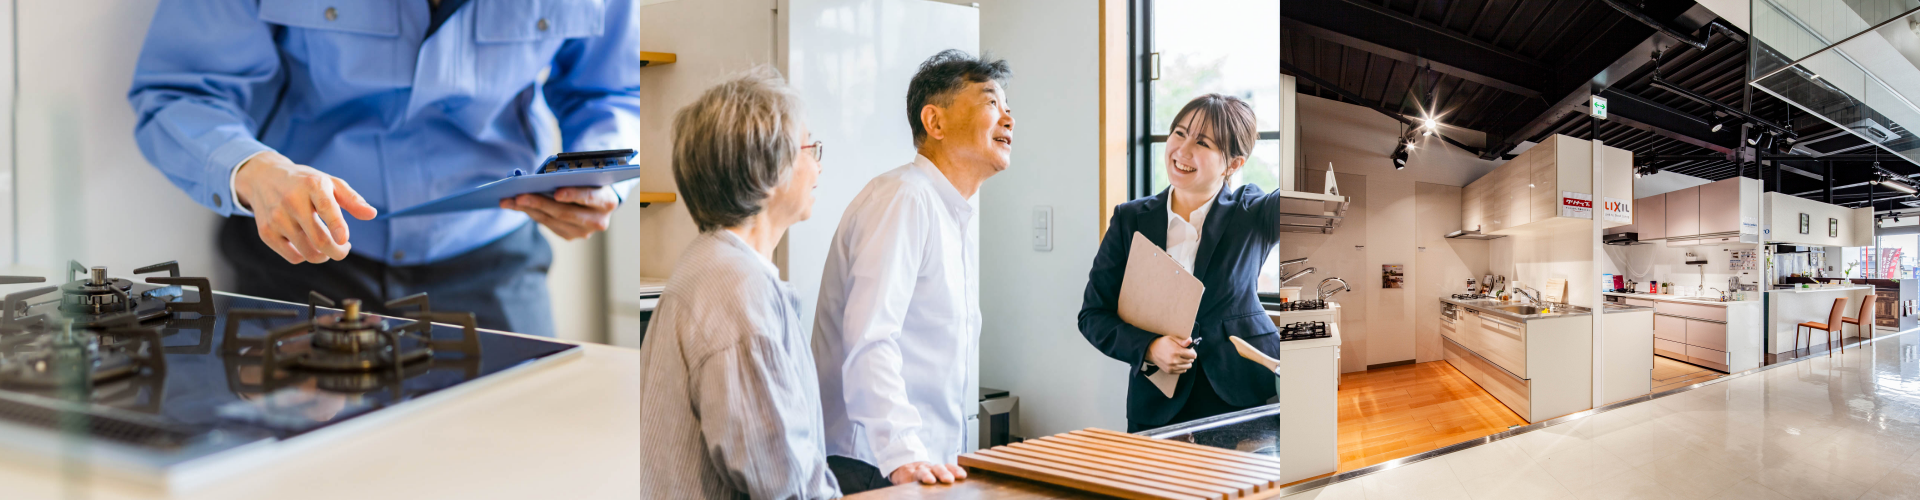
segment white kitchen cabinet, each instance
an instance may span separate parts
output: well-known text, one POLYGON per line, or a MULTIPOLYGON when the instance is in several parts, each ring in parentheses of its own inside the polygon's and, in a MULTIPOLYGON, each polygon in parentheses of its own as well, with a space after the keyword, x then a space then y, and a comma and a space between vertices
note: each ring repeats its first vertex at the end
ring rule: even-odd
POLYGON ((1685 343, 1686 337, 1687 319, 1661 314, 1657 314, 1654 319, 1654 335, 1656 339, 1685 343))
POLYGON ((1638 234, 1637 239, 1642 241, 1647 240, 1661 239, 1667 237, 1666 222, 1666 194, 1659 194, 1635 200, 1635 209, 1634 226, 1638 234))
POLYGON ((1699 225, 1697 234, 1738 233, 1741 229, 1741 187, 1740 176, 1715 182, 1698 187, 1699 225))
POLYGON ((1536 422, 1591 408, 1592 383, 1592 321, 1586 316, 1549 317, 1524 320, 1505 316, 1473 306, 1457 305, 1457 316, 1461 319, 1450 329, 1442 328, 1444 360, 1528 422, 1536 422))
POLYGON ((1726 325, 1722 323, 1696 320, 1685 320, 1686 326, 1685 343, 1690 345, 1708 348, 1720 351, 1727 351, 1726 325))
POLYGON ((1665 204, 1666 237, 1671 239, 1680 237, 1695 236, 1700 234, 1700 188, 1696 186, 1666 193, 1665 204))
MULTIPOLYGON (((1609 197, 1625 200, 1631 200, 1632 152, 1606 146, 1601 167, 1606 185, 1619 193, 1595 193, 1592 176, 1592 142, 1561 135, 1554 135, 1513 158, 1464 188, 1462 194, 1463 229, 1497 233, 1529 224, 1561 219, 1562 200, 1568 192, 1589 195, 1596 215, 1601 212, 1604 200, 1609 197)), ((1603 224, 1607 227, 1624 225, 1616 222, 1603 224)), ((1627 201, 1630 212, 1634 209, 1632 201, 1627 201)))

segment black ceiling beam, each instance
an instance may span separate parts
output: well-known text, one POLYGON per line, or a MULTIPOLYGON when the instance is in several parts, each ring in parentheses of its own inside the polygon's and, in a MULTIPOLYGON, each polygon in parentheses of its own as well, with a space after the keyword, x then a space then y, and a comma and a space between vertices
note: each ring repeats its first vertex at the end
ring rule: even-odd
POLYGON ((1643 97, 1614 88, 1607 88, 1599 94, 1607 99, 1610 118, 1623 124, 1651 132, 1658 135, 1721 153, 1730 153, 1738 146, 1740 138, 1736 127, 1728 127, 1718 132, 1712 131, 1712 124, 1701 118, 1675 109, 1643 97))
MULTIPOLYGON (((1639 40, 1627 48, 1617 42, 1591 48, 1603 54, 1616 54, 1609 63, 1578 68, 1570 61, 1561 72, 1572 74, 1587 73, 1556 91, 1549 89, 1546 95, 1565 95, 1547 109, 1539 112, 1532 120, 1506 134, 1499 141, 1489 140, 1489 151, 1502 152, 1544 133, 1569 115, 1586 112, 1586 105, 1594 88, 1606 89, 1624 81, 1629 75, 1652 61, 1653 54, 1679 44, 1657 30, 1633 23, 1617 25, 1608 31, 1634 37, 1625 39, 1639 40)), ((1654 18, 1671 17, 1682 28, 1697 29, 1718 17, 1703 6, 1695 4, 1683 12, 1675 13, 1670 9, 1646 13, 1654 18)))
POLYGON ((1286 2, 1283 8, 1283 29, 1299 30, 1329 41, 1405 62, 1429 61, 1435 63, 1433 68, 1467 80, 1509 90, 1522 95, 1539 96, 1548 85, 1554 72, 1549 64, 1415 17, 1372 3, 1356 0, 1296 0, 1286 2))
MULTIPOLYGON (((1313 25, 1288 17, 1282 19, 1282 29, 1300 33, 1327 41, 1409 64, 1428 67, 1438 72, 1493 88, 1528 97, 1540 97, 1539 91, 1526 85, 1539 82, 1512 82, 1464 68, 1448 64, 1313 25)), ((1295 11, 1290 9, 1289 14, 1295 11)))

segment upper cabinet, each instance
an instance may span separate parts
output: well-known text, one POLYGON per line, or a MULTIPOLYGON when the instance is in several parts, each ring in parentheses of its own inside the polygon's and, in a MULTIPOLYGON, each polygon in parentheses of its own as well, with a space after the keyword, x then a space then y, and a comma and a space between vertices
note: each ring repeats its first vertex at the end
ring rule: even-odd
POLYGON ((1660 194, 1638 199, 1635 203, 1635 221, 1634 225, 1637 230, 1639 240, 1648 240, 1665 238, 1667 234, 1666 215, 1666 194, 1660 194))
MULTIPOLYGON (((1604 146, 1602 177, 1604 186, 1611 187, 1607 193, 1594 194, 1592 142, 1560 135, 1555 135, 1525 151, 1464 188, 1462 200, 1463 229, 1497 233, 1534 223, 1560 219, 1589 219, 1603 212, 1602 203, 1609 198, 1615 199, 1631 214, 1631 178, 1632 152, 1604 146), (1562 215, 1579 213, 1585 208, 1586 217, 1562 215)), ((1607 221, 1603 227, 1621 226, 1628 222, 1607 221)))
POLYGON ((1736 177, 1637 199, 1635 205, 1634 225, 1630 227, 1640 241, 1665 239, 1668 246, 1713 245, 1732 243, 1755 243, 1759 241, 1758 220, 1760 206, 1761 182, 1755 179, 1736 177))

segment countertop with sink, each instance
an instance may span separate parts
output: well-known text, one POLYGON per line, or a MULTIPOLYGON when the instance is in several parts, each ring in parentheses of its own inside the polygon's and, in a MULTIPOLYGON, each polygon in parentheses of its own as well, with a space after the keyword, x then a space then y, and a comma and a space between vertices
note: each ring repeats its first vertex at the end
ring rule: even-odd
POLYGON ((1631 298, 1654 301, 1665 301, 1689 303, 1696 303, 1710 305, 1719 305, 1743 303, 1752 303, 1757 304, 1762 302, 1758 299, 1720 301, 1713 297, 1687 296, 1658 294, 1636 293, 1603 292, 1603 296, 1631 298))

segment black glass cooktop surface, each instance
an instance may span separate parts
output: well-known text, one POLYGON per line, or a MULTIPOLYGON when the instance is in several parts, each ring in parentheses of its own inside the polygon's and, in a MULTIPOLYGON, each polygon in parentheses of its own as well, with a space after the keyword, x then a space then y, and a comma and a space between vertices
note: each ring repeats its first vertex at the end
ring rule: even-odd
POLYGON ((315 296, 305 305, 219 293, 203 295, 205 280, 179 277, 176 269, 169 278, 150 278, 146 284, 97 274, 29 290, 19 278, 9 278, 0 324, 0 428, 36 430, 63 442, 81 441, 125 453, 124 459, 161 468, 254 443, 292 438, 578 349, 571 344, 475 330, 469 314, 430 310, 428 296, 414 296, 385 305, 399 317, 363 313, 359 301, 315 296))

